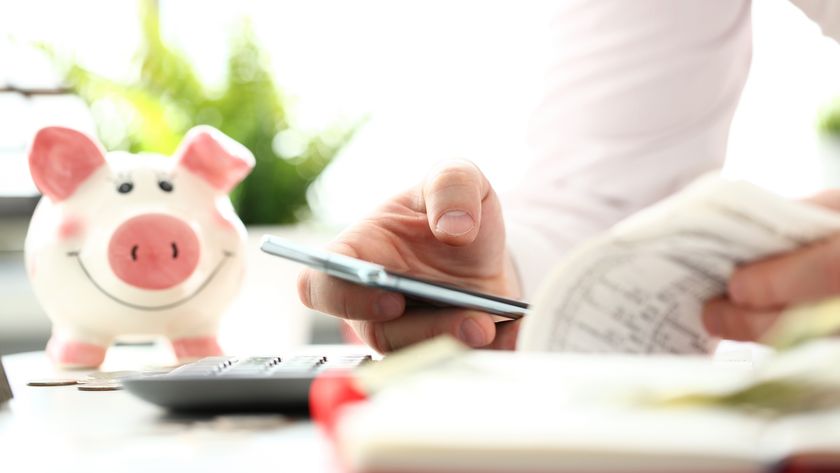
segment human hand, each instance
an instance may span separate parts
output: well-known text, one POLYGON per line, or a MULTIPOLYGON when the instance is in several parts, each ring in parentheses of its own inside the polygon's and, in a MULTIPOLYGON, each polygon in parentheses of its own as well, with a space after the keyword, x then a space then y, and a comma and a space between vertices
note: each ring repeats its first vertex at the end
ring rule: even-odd
MULTIPOLYGON (((745 341, 759 340, 777 320, 782 311, 794 305, 816 301, 827 297, 840 295, 840 235, 836 235, 804 247, 737 268, 729 280, 727 294, 707 301, 703 311, 703 324, 712 335, 732 340, 745 341)), ((840 211, 840 190, 831 190, 819 194, 805 201, 834 210, 840 211)))
MULTIPOLYGON (((517 276, 505 244, 505 230, 499 199, 480 170, 471 162, 457 161, 440 166, 431 172, 421 184, 391 199, 370 216, 342 232, 327 248, 332 251, 380 264, 390 269, 505 297, 516 298, 520 295, 517 276)), ((388 352, 440 334, 450 334, 470 346, 513 349, 520 321, 494 323, 491 315, 473 310, 407 305, 404 295, 353 284, 311 269, 303 269, 298 280, 299 297, 307 307, 346 319, 361 339, 379 352, 388 352)))

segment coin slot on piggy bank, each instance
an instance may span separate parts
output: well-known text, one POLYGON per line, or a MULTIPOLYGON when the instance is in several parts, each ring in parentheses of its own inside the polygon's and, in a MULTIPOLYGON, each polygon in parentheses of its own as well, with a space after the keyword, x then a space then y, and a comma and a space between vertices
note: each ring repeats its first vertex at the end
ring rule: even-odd
POLYGON ((145 153, 105 152, 96 140, 76 130, 59 127, 43 128, 36 134, 28 158, 33 180, 43 194, 30 223, 25 246, 26 268, 34 291, 53 325, 46 352, 56 364, 66 367, 97 367, 103 362, 108 347, 119 337, 140 335, 168 337, 179 361, 222 354, 216 338, 220 316, 239 291, 244 269, 246 233, 227 196, 231 189, 251 172, 255 158, 245 147, 212 127, 202 126, 189 131, 173 157, 145 153))

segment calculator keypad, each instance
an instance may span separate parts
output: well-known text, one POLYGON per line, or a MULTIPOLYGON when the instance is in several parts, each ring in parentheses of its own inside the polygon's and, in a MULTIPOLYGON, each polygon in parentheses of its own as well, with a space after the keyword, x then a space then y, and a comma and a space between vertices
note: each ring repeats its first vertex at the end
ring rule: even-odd
POLYGON ((322 356, 316 355, 297 355, 289 357, 209 357, 184 365, 170 372, 167 376, 174 377, 263 377, 286 376, 298 374, 310 376, 317 372, 334 369, 349 370, 371 360, 369 355, 322 356))

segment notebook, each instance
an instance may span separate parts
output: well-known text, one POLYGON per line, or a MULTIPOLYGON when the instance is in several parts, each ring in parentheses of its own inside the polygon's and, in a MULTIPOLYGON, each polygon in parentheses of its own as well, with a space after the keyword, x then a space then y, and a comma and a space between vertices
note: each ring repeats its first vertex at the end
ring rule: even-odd
POLYGON ((377 391, 366 401, 351 403, 341 409, 334 433, 337 449, 348 471, 365 473, 432 472, 612 472, 753 472, 776 471, 792 459, 818 461, 830 469, 800 471, 840 471, 840 405, 810 411, 772 412, 706 402, 684 402, 700 395, 712 398, 749 389, 755 382, 802 371, 802 364, 823 369, 840 361, 840 342, 811 347, 781 361, 752 363, 744 359, 660 355, 638 356, 544 353, 465 352, 442 365, 408 376, 377 391))

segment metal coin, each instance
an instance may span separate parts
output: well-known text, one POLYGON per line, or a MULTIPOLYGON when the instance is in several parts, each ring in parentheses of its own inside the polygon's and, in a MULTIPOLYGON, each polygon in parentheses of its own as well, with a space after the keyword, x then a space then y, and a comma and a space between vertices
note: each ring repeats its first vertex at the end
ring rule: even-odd
POLYGON ((124 389, 120 383, 112 382, 105 382, 103 383, 89 383, 81 384, 76 388, 80 391, 114 391, 124 389))
POLYGON ((30 381, 26 384, 29 386, 41 387, 64 386, 74 385, 78 384, 78 380, 74 379, 39 379, 30 381))
POLYGON ((95 372, 89 373, 84 381, 89 381, 94 380, 101 381, 119 379, 136 375, 140 372, 136 371, 117 371, 103 372, 97 371, 95 372))

